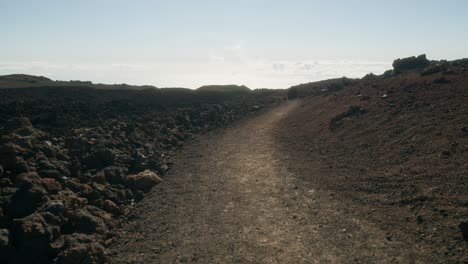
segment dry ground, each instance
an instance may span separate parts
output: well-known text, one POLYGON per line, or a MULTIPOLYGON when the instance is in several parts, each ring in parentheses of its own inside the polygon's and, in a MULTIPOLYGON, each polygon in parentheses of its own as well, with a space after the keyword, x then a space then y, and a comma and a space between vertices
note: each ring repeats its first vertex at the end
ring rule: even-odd
MULTIPOLYGON (((314 175, 307 172, 303 163, 307 159, 284 149, 278 137, 293 141, 293 137, 281 133, 286 132, 281 125, 292 111, 297 111, 303 105, 303 101, 294 101, 263 113, 251 119, 242 121, 224 129, 220 129, 201 136, 183 148, 175 158, 176 163, 164 182, 154 189, 133 211, 125 225, 117 231, 118 235, 111 249, 111 263, 351 263, 444 263, 444 256, 433 255, 420 245, 389 237, 392 228, 374 221, 366 214, 359 214, 350 207, 350 201, 314 181, 314 175)), ((309 167, 309 172, 321 172, 309 167)))

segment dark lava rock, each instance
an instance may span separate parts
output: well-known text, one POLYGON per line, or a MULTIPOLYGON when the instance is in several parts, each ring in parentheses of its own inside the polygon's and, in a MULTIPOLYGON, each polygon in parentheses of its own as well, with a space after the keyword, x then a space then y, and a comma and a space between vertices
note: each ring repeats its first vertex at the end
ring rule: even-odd
POLYGON ((24 173, 17 176, 15 184, 18 189, 12 197, 10 204, 7 207, 7 213, 14 218, 18 218, 26 216, 32 213, 38 209, 41 205, 48 201, 47 191, 41 186, 41 179, 36 173, 33 172, 29 173, 24 173))
POLYGON ((0 263, 6 263, 8 259, 9 259, 11 254, 12 248, 9 237, 10 234, 8 229, 0 229, 0 263))
POLYGON ((97 240, 95 236, 82 234, 74 234, 70 235, 66 235, 64 239, 65 241, 64 249, 58 256, 56 263, 63 264, 96 264, 105 263, 106 259, 106 252, 104 248, 97 240))
POLYGON ((96 217, 84 210, 80 210, 71 213, 69 217, 70 224, 73 226, 73 230, 79 233, 92 234, 98 233, 99 234, 104 234, 108 232, 107 228, 104 222, 100 218, 96 217))
POLYGON ((110 166, 112 167, 107 167, 103 169, 103 172, 105 177, 110 184, 123 184, 128 171, 128 169, 124 167, 118 167, 110 166))
POLYGON ((55 215, 60 215, 64 213, 65 207, 62 201, 50 201, 46 203, 40 210, 41 211, 49 212, 55 215))
POLYGON ((152 187, 161 182, 162 182, 162 179, 154 172, 150 170, 146 170, 144 171, 139 173, 135 175, 129 175, 127 179, 125 185, 134 190, 138 190, 146 192, 150 190, 152 187))
POLYGON ((16 218, 27 216, 35 211, 43 204, 48 201, 47 191, 43 187, 39 185, 35 185, 30 188, 26 189, 20 189, 12 196, 11 203, 7 207, 7 212, 11 217, 16 218))
POLYGON ((59 171, 55 170, 42 170, 38 172, 39 176, 43 178, 51 178, 57 180, 55 181, 63 182, 65 181, 64 177, 59 171))
POLYGON ((1 144, 0 147, 0 162, 4 168, 5 170, 9 170, 15 172, 22 170, 24 173, 24 169, 19 169, 18 167, 18 163, 22 160, 21 156, 25 154, 26 154, 27 150, 11 142, 6 142, 8 143, 1 144))
POLYGON ((57 249, 53 244, 60 236, 60 228, 57 226, 47 222, 45 218, 51 218, 48 213, 40 214, 37 213, 21 219, 15 219, 12 233, 12 239, 18 253, 16 262, 25 263, 48 263, 55 257, 57 249))
POLYGON ((86 165, 88 169, 101 169, 108 166, 112 166, 114 163, 115 154, 112 150, 108 149, 101 149, 96 151, 85 157, 84 161, 84 165, 86 165))
POLYGON ((394 72, 402 72, 415 69, 421 69, 425 67, 430 64, 430 63, 429 59, 428 61, 425 54, 423 54, 417 57, 411 57, 400 59, 395 60, 393 63, 394 72))
POLYGON ((24 117, 15 117, 8 120, 3 127, 2 132, 4 134, 9 134, 21 129, 32 129, 32 125, 29 119, 24 117))
POLYGON ((423 76, 434 74, 439 72, 443 72, 447 70, 447 66, 441 63, 437 63, 437 64, 432 65, 422 70, 420 74, 423 76))
POLYGON ((121 211, 120 209, 113 201, 109 200, 105 200, 103 203, 103 208, 105 211, 114 215, 119 215, 121 211))
POLYGON ((53 194, 55 194, 62 190, 62 187, 60 183, 54 179, 52 178, 42 178, 41 181, 42 186, 46 189, 48 193, 53 194))
POLYGON ((23 173, 17 176, 16 179, 15 183, 16 187, 22 190, 26 190, 36 185, 40 185, 41 183, 41 179, 36 172, 31 172, 29 173, 23 173))

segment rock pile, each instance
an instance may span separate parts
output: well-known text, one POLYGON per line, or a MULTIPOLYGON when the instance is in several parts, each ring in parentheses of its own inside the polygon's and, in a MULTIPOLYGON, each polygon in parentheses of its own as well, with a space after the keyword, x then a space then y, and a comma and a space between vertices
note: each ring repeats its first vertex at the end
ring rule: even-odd
POLYGON ((112 236, 112 228, 116 225, 118 217, 126 213, 131 205, 143 198, 146 192, 162 181, 161 177, 169 168, 167 160, 170 153, 184 141, 196 133, 222 125, 258 110, 258 105, 248 105, 238 101, 215 104, 207 104, 164 111, 141 112, 134 116, 123 115, 96 121, 94 126, 73 128, 66 133, 45 132, 34 127, 27 117, 12 117, 0 126, 0 263, 105 263, 106 255, 105 245, 112 236))

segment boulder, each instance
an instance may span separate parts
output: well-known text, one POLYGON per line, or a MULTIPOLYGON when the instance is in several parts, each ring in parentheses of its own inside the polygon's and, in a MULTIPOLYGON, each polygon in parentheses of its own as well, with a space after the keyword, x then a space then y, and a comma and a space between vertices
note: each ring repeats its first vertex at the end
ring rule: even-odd
POLYGON ((126 182, 126 186, 132 189, 133 190, 140 190, 145 192, 149 191, 152 187, 161 182, 162 182, 162 179, 154 172, 150 170, 146 170, 144 171, 134 175, 129 175, 127 178, 126 182))
POLYGON ((47 222, 45 218, 49 218, 53 219, 53 217, 47 213, 36 213, 21 219, 15 219, 13 223, 12 239, 18 253, 18 260, 14 262, 29 263, 49 263, 57 254, 56 249, 53 244, 60 236, 60 228, 57 226, 47 222))
POLYGON ((81 209, 87 206, 88 202, 88 200, 87 199, 82 197, 78 197, 75 193, 69 190, 61 190, 57 195, 53 195, 55 200, 59 200, 63 203, 66 210, 72 210, 72 211, 76 210, 81 209))
POLYGON ((41 185, 35 185, 27 189, 18 189, 14 195, 12 196, 11 201, 6 210, 8 215, 13 218, 17 218, 24 217, 36 211, 43 204, 48 201, 48 197, 47 192, 41 185))
POLYGON ((11 142, 10 142, 0 145, 0 162, 4 168, 4 169, 13 171, 17 171, 17 168, 18 158, 27 153, 27 150, 11 142))
POLYGON ((59 182, 52 178, 42 178, 41 180, 42 186, 46 189, 49 194, 55 194, 62 190, 62 187, 60 183, 59 182))
MULTIPOLYGON (((71 164, 67 162, 54 159, 48 159, 45 157, 41 157, 37 159, 38 169, 38 170, 42 172, 45 171, 49 171, 49 173, 56 173, 51 171, 56 171, 60 173, 62 177, 63 176, 70 176, 71 174, 67 167, 71 164)), ((48 177, 55 178, 56 178, 56 180, 60 181, 62 180, 58 179, 59 177, 54 176, 50 176, 48 177)))
POLYGON ((64 182, 64 177, 58 170, 52 169, 45 169, 47 170, 42 170, 37 173, 43 178, 50 178, 55 179, 55 180, 60 182, 64 182))
POLYGON ((120 209, 113 201, 109 200, 105 200, 103 203, 103 208, 105 211, 114 215, 119 215, 121 211, 120 209))
POLYGON ((23 173, 19 175, 16 177, 15 186, 20 189, 22 190, 26 190, 36 185, 41 185, 41 179, 36 172, 30 172, 26 173, 23 173))
POLYGON ((101 171, 97 173, 92 176, 91 177, 91 181, 94 182, 101 184, 105 184, 106 182, 106 178, 103 172, 101 171))
POLYGON ((87 234, 104 234, 108 232, 108 230, 104 222, 99 218, 94 216, 86 211, 81 209, 74 212, 70 212, 68 216, 69 220, 69 225, 71 226, 71 230, 74 230, 75 232, 87 234))
POLYGON ((114 151, 113 151, 109 149, 100 149, 93 152, 84 158, 84 166, 85 164, 88 169, 101 169, 108 166, 112 166, 114 163, 115 155, 114 151))
POLYGON ((106 262, 106 257, 107 253, 103 246, 98 242, 94 235, 74 234, 65 236, 65 244, 64 249, 58 256, 56 263, 63 264, 98 264, 106 262))
POLYGON ((103 172, 106 179, 110 184, 123 184, 127 174, 128 170, 128 169, 124 167, 119 167, 111 166, 103 169, 103 172))
POLYGON ((53 200, 48 202, 41 207, 40 211, 49 212, 55 215, 61 215, 64 213, 65 207, 62 201, 57 201, 53 200))
POLYGON ((392 65, 393 65, 394 71, 398 73, 408 71, 408 70, 421 69, 429 65, 431 61, 427 60, 425 53, 421 55, 416 57, 411 57, 399 59, 395 60, 392 65))

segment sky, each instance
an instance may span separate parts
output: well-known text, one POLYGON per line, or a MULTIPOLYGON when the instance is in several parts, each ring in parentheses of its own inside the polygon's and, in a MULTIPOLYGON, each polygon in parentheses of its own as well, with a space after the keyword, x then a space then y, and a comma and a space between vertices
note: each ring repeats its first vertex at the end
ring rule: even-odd
POLYGON ((456 59, 468 57, 468 0, 404 0, 341 0, 281 0, 230 0, 164 1, 152 0, 40 0, 0 0, 0 75, 21 73, 45 76, 55 80, 88 80, 98 83, 122 83, 163 87, 180 87, 195 88, 208 84, 233 84, 246 85, 251 88, 286 88, 297 84, 338 77, 361 77, 370 72, 380 74, 390 68, 393 59, 426 53, 429 59, 456 59))

